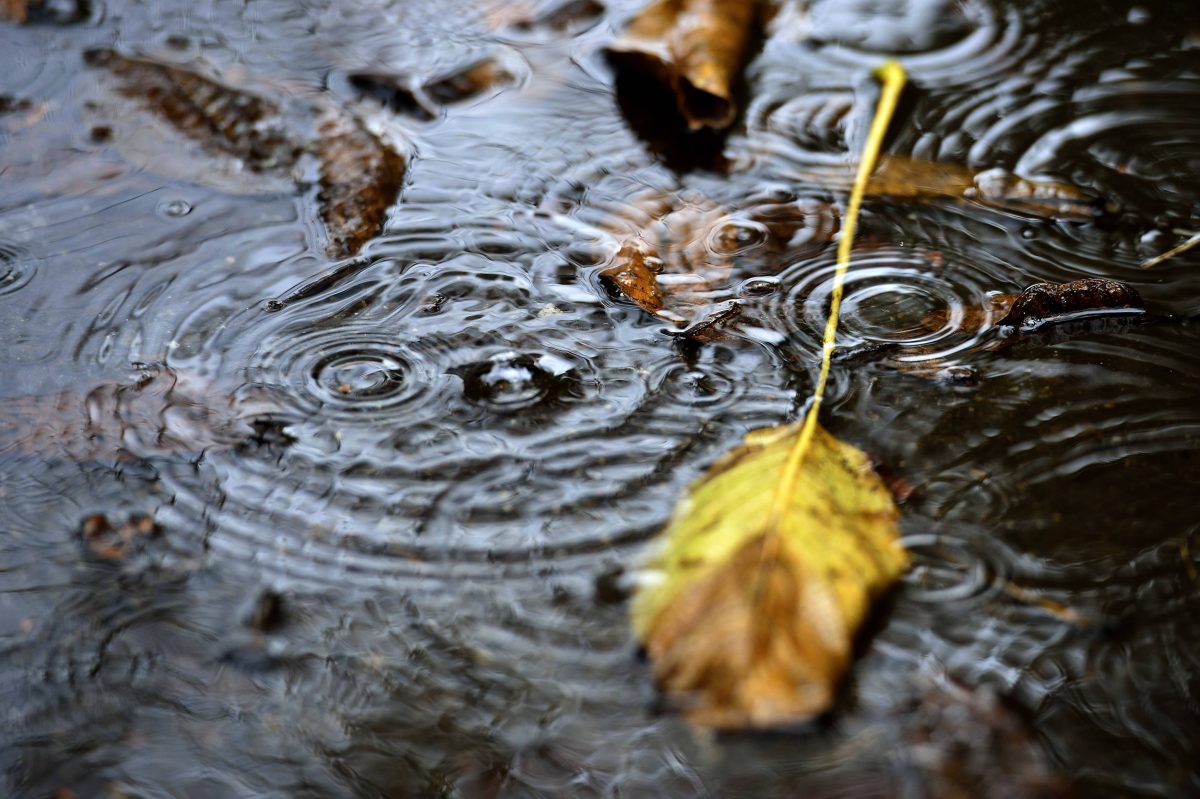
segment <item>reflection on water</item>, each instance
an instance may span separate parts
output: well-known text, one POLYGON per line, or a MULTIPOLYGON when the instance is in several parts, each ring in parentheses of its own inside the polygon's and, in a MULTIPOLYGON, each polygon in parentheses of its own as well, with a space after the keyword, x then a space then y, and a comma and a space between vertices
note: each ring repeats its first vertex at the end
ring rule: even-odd
POLYGON ((1200 334, 1187 320, 1038 332, 997 348, 996 321, 969 313, 1033 283, 1109 277, 1135 286, 1154 315, 1195 316, 1200 276, 1191 253, 1144 272, 1137 265, 1200 228, 1200 80, 1195 61, 1200 18, 1193 3, 818 2, 783 7, 750 70, 745 122, 712 151, 664 152, 680 141, 630 130, 600 50, 637 2, 201 2, 35 5, 28 25, 0 24, 0 356, 5 372, 0 430, 0 755, 7 795, 246 796, 882 796, 948 792, 959 771, 989 780, 999 796, 1055 790, 1050 771, 1072 778, 1086 795, 1182 796, 1197 792, 1198 651, 1200 334), (873 454, 912 487, 902 522, 916 565, 878 623, 834 718, 793 733, 711 741, 660 715, 627 629, 621 582, 685 485, 749 428, 788 420, 811 385, 830 284, 847 151, 863 137, 871 95, 862 75, 884 54, 900 54, 916 84, 892 153, 1068 181, 1100 197, 1111 212, 1096 221, 1062 221, 963 201, 870 201, 848 285, 841 342, 850 350, 830 385, 830 429, 873 454), (408 176, 380 234, 352 261, 325 257, 313 174, 271 183, 189 151, 163 161, 170 126, 130 125, 125 104, 83 56, 101 48, 183 64, 303 105, 323 95, 371 128, 412 143, 408 176), (664 219, 665 209, 698 211, 679 258, 710 258, 724 269, 720 285, 687 288, 696 302, 741 302, 742 315, 724 338, 697 346, 664 333, 665 323, 609 292, 599 276, 620 239, 664 219), (1091 620, 1084 628, 1014 594, 1012 584, 1091 620), (921 760, 931 741, 962 742, 959 761, 921 760), (926 360, 965 379, 936 380, 896 365, 926 360))

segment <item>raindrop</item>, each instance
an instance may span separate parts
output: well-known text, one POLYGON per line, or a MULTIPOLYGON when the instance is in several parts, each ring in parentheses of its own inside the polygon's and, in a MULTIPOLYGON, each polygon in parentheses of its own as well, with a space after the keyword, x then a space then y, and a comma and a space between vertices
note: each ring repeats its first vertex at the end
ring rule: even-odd
POLYGON ((453 371, 463 379, 465 396, 473 402, 486 405, 496 410, 508 412, 530 408, 558 398, 568 388, 567 371, 559 364, 529 354, 506 351, 477 362, 458 367, 453 371))

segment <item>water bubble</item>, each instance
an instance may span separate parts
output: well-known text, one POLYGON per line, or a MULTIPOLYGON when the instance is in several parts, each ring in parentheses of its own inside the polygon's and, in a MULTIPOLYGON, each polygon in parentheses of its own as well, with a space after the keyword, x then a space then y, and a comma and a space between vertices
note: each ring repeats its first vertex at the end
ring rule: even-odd
POLYGON ((779 290, 780 286, 780 282, 778 278, 774 277, 752 277, 742 282, 738 287, 737 292, 738 296, 747 298, 768 296, 779 290))
POLYGON ((184 200, 179 199, 167 200, 160 203, 156 209, 160 215, 172 218, 178 218, 188 215, 193 209, 191 204, 184 200))

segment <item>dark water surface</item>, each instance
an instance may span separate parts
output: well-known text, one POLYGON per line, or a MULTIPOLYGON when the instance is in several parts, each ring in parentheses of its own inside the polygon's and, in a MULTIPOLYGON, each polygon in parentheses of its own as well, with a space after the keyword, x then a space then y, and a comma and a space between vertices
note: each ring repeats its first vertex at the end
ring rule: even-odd
POLYGON ((0 23, 0 652, 0 772, 4 796, 253 797, 924 796, 906 719, 931 670, 1002 698, 1030 722, 1047 761, 1088 796, 1200 795, 1200 326, 1186 321, 1050 332, 997 352, 961 324, 961 310, 1036 282, 1104 276, 1134 285, 1157 314, 1200 314, 1200 261, 1193 252, 1145 272, 1137 266, 1200 229, 1200 7, 1193 2, 819 1, 783 12, 748 71, 745 119, 721 146, 707 151, 631 130, 638 93, 617 95, 601 49, 639 3, 340 0, 93 0, 86 8, 50 1, 28 26, 0 23), (964 203, 868 202, 844 311, 845 344, 868 352, 834 368, 828 424, 913 485, 901 522, 918 562, 866 643, 843 705, 825 724, 788 734, 711 740, 654 711, 650 678, 630 638, 619 586, 685 485, 749 429, 792 419, 812 386, 849 150, 859 143, 873 103, 866 72, 887 54, 901 57, 917 86, 890 144, 892 153, 1068 180, 1110 201, 1110 219, 1069 223, 964 203), (256 175, 203 153, 111 88, 82 55, 95 47, 190 65, 288 97, 326 93, 411 149, 408 177, 382 233, 354 260, 333 263, 323 253, 312 188, 256 175), (607 290, 597 274, 614 252, 613 234, 645 224, 645 197, 727 209, 708 240, 735 252, 755 321, 720 343, 681 347, 658 320, 607 290), (754 261, 763 235, 748 211, 765 204, 796 206, 805 220, 777 270, 754 261), (502 77, 469 93, 442 79, 489 57, 502 77), (1007 581, 1095 620, 1082 629, 1004 590, 1007 581), (384 106, 361 91, 368 72, 419 90, 384 106), (80 532, 101 513, 121 551, 107 556, 80 532), (896 368, 897 357, 953 365, 950 381, 896 368), (940 331, 919 324, 929 311, 947 312, 940 331))

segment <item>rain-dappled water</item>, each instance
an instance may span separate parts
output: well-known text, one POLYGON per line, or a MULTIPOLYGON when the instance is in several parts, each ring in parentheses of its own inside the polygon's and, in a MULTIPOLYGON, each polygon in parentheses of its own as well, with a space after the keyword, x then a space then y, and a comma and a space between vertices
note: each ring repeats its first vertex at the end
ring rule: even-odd
MULTIPOLYGON (((924 796, 922 735, 950 750, 977 735, 960 702, 935 713, 930 674, 1004 702, 1052 770, 1088 796, 1185 796, 1200 793, 1200 328, 1200 266, 1194 251, 1146 271, 1138 266, 1200 229, 1200 7, 1186 2, 823 1, 781 9, 747 72, 744 118, 724 142, 657 130, 652 94, 617 82, 601 50, 640 3, 449 0, 190 2, 46 1, 24 26, 0 23, 0 620, 0 768, 7 797, 924 796), (893 154, 1065 180, 1100 197, 1105 215, 1083 222, 952 200, 867 202, 842 314, 846 359, 834 365, 827 424, 912 486, 901 523, 917 564, 877 620, 837 711, 818 725, 775 735, 711 739, 656 711, 650 677, 627 630, 626 579, 683 488, 748 430, 793 419, 812 385, 833 271, 839 204, 874 101, 868 71, 887 55, 900 57, 915 84, 888 144, 893 154), (409 170, 382 232, 351 260, 325 257, 312 182, 258 174, 204 152, 113 87, 84 54, 101 49, 186 65, 285 100, 325 96, 405 145, 409 170), (710 210, 696 244, 729 261, 747 322, 716 343, 690 344, 600 280, 617 234, 645 226, 653 202, 710 210), (1004 349, 963 318, 995 294, 1086 277, 1115 278, 1139 289, 1159 324, 1127 320, 1039 331, 1004 349), (769 246, 764 207, 797 219, 783 244, 769 246), (463 69, 482 62, 490 79, 464 89, 463 69), (1030 595, 1060 603, 1091 622, 1079 626, 1030 595)), ((1001 782, 1023 768, 991 742, 970 767, 1001 782)))

